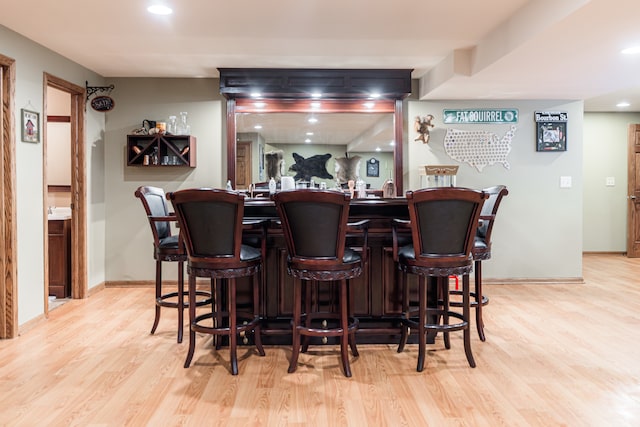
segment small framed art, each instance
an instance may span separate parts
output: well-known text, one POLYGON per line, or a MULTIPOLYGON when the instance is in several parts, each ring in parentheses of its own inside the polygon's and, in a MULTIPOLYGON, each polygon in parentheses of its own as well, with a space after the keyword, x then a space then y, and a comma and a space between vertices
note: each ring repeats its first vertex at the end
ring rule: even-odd
POLYGON ((376 158, 371 158, 371 159, 367 161, 366 173, 367 177, 379 177, 379 168, 380 164, 379 160, 375 159, 376 158))
POLYGON ((22 141, 27 142, 36 143, 40 142, 40 124, 39 119, 40 113, 25 109, 21 109, 21 115, 22 141))
POLYGON ((536 150, 540 152, 549 151, 566 151, 567 135, 567 112, 535 112, 536 132, 536 150))

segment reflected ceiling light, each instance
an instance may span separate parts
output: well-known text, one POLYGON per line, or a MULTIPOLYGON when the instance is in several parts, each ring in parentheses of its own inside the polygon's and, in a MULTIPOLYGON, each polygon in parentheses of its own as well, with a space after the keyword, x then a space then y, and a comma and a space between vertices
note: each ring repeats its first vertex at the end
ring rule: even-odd
POLYGON ((318 121, 318 119, 314 117, 312 117, 308 119, 308 122, 311 123, 317 123, 318 121))
POLYGON ((311 102, 311 105, 310 103, 311 108, 316 109, 317 109, 321 107, 321 103, 319 102, 311 102))
POLYGON ((367 102, 363 104, 365 108, 371 109, 372 108, 375 106, 375 103, 371 102, 367 102))
POLYGON ((395 141, 392 141, 388 144, 391 146, 395 146, 395 141))
POLYGON ((254 129, 262 129, 262 125, 256 125, 255 124, 254 129))
POLYGON ((616 103, 616 107, 622 108, 629 107, 630 105, 630 103, 628 102, 621 102, 617 104, 616 103))
POLYGON ((629 55, 636 54, 640 54, 640 46, 631 46, 633 47, 626 48, 621 51, 622 54, 629 55))
POLYGON ((263 108, 267 105, 266 104, 265 102, 258 102, 254 103, 254 105, 256 108, 263 108))
POLYGON ((147 8, 147 12, 158 15, 169 15, 173 13, 172 9, 164 5, 158 4, 154 5, 152 5, 147 8))

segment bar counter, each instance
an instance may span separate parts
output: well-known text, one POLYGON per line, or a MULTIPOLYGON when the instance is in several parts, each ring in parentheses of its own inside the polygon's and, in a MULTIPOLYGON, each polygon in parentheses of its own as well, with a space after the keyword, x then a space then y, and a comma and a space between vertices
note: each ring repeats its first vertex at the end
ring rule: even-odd
MULTIPOLYGON (((357 334, 358 343, 397 343, 400 331, 401 293, 396 276, 397 272, 393 261, 391 224, 394 218, 409 219, 406 198, 393 199, 353 199, 350 205, 350 221, 370 220, 368 247, 364 249, 362 235, 349 235, 347 245, 357 250, 368 250, 368 259, 361 277, 352 280, 350 297, 354 315, 360 320, 360 328, 357 334)), ((262 291, 261 314, 264 320, 263 339, 266 344, 288 344, 290 341, 293 294, 293 280, 287 273, 287 257, 285 241, 278 223, 278 217, 274 202, 265 197, 245 200, 245 219, 259 219, 268 220, 267 239, 267 252, 264 264, 265 271, 262 291)), ((337 308, 336 286, 329 284, 313 296, 314 302, 320 309, 329 311, 337 308)), ((248 281, 238 283, 238 301, 250 301, 250 287, 248 281)), ((310 226, 313 226, 313 218, 310 218, 310 226)))

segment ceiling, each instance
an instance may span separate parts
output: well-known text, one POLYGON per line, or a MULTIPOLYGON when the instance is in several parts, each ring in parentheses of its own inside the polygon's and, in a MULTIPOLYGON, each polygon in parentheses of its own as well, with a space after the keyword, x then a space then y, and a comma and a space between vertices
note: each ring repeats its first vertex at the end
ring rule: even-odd
POLYGON ((632 104, 623 111, 640 111, 640 55, 627 56, 620 54, 621 49, 640 43, 639 2, 635 0, 402 0, 373 2, 369 0, 247 0, 227 1, 195 0, 159 0, 175 9, 170 16, 152 16, 145 10, 151 0, 113 0, 98 3, 76 0, 58 2, 30 0, 16 1, 2 0, 0 23, 105 77, 218 77, 217 67, 304 68, 396 68, 413 69, 412 77, 420 80, 418 97, 423 100, 450 99, 530 99, 585 100, 585 111, 621 111, 614 105, 623 100, 632 104))

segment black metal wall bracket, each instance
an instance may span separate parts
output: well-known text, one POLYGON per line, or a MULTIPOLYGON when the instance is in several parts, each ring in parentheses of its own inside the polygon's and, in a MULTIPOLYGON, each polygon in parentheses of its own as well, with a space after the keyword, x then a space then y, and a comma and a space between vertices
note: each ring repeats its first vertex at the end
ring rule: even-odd
POLYGON ((88 85, 88 81, 85 81, 86 87, 86 91, 87 97, 86 95, 87 102, 91 96, 95 94, 103 92, 107 93, 107 95, 111 93, 111 92, 115 87, 113 84, 109 86, 90 86, 88 85))

